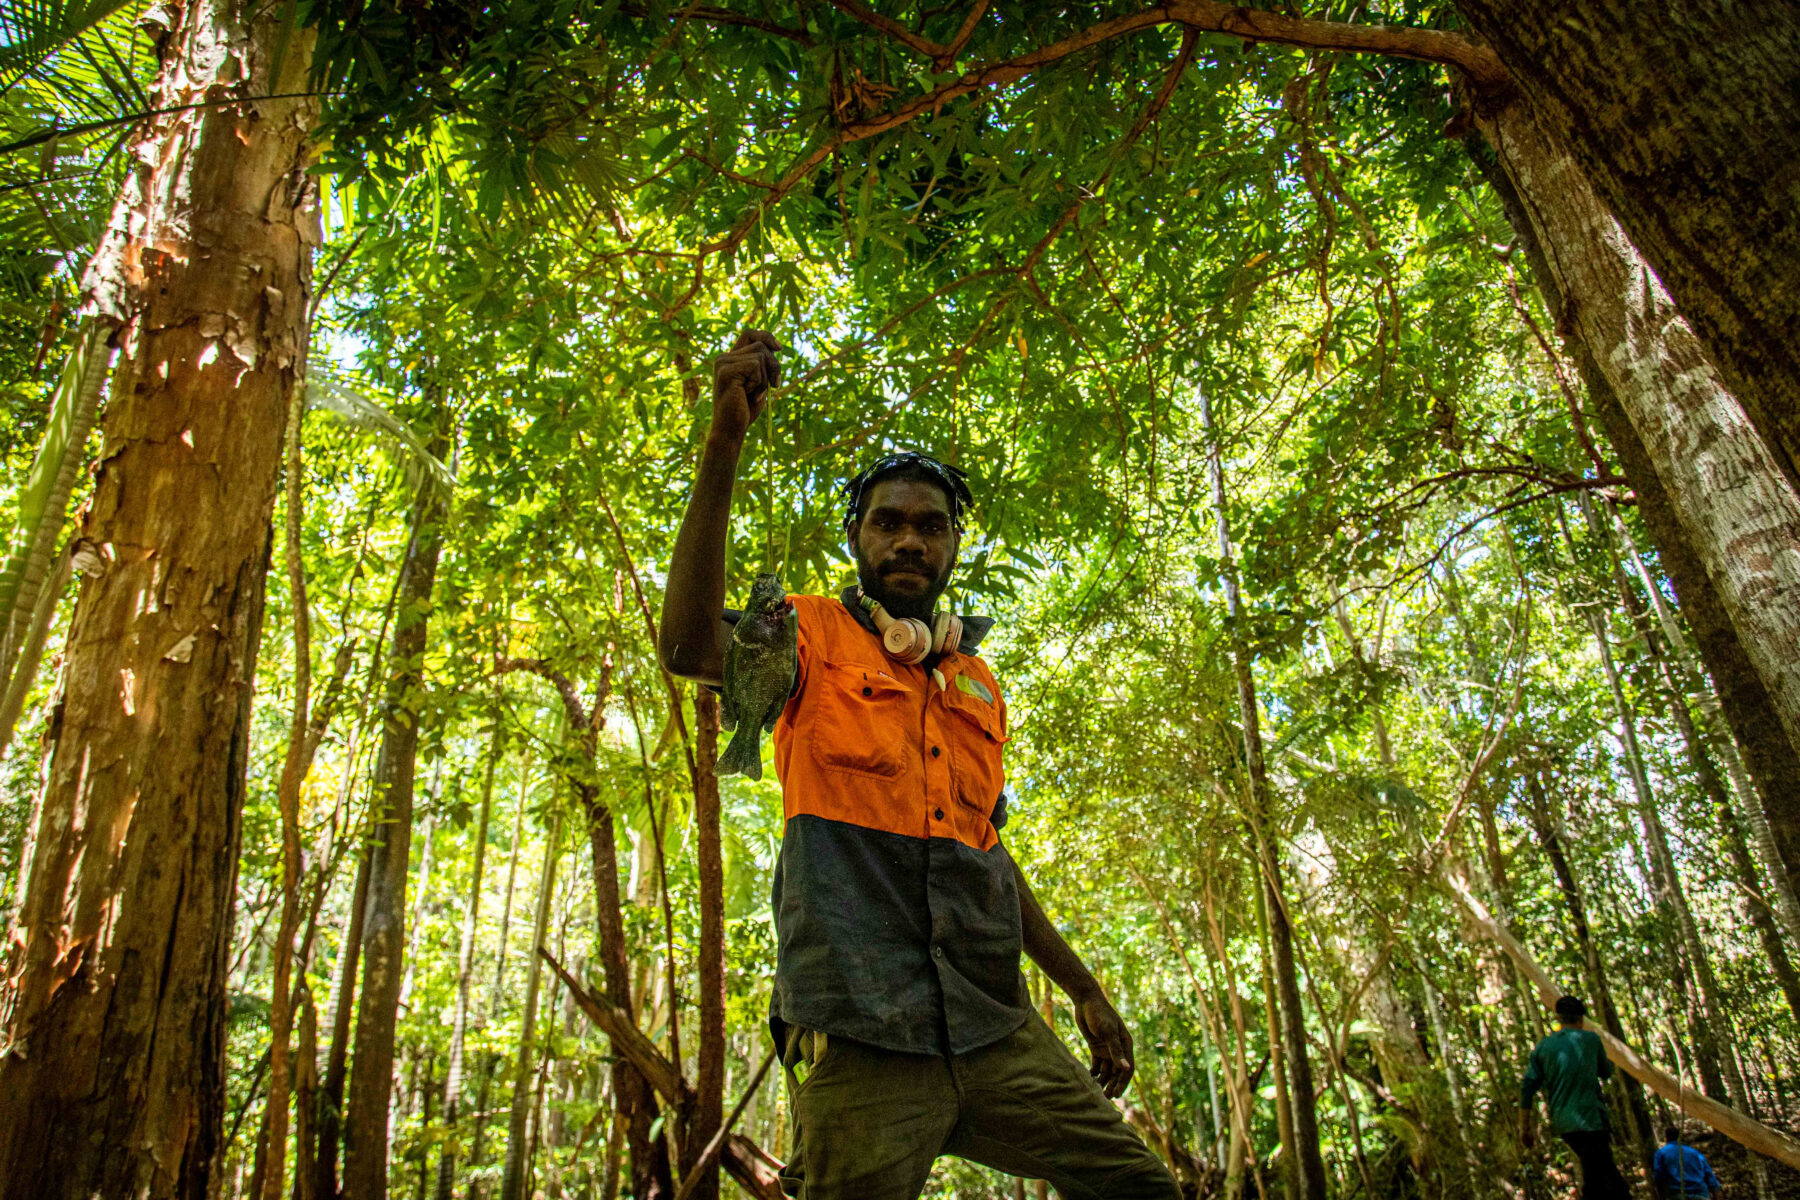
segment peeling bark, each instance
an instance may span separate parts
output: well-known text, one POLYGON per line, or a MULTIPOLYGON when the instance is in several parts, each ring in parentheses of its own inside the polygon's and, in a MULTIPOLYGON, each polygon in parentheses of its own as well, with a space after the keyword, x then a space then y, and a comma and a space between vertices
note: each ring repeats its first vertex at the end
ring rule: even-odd
MULTIPOLYGON (((120 325, 120 347, 95 494, 80 533, 98 549, 104 570, 83 584, 66 645, 62 696, 51 718, 49 762, 6 971, 12 994, 0 1067, 0 1197, 205 1197, 214 1185, 222 1139, 227 964, 245 777, 246 738, 285 403, 296 384, 305 345, 311 253, 319 238, 314 192, 304 171, 315 108, 308 100, 248 100, 288 90, 267 77, 280 17, 269 8, 247 29, 236 5, 206 0, 154 9, 160 64, 148 121, 88 278, 95 315, 120 325)), ((287 55, 291 73, 305 68, 298 46, 287 55)))

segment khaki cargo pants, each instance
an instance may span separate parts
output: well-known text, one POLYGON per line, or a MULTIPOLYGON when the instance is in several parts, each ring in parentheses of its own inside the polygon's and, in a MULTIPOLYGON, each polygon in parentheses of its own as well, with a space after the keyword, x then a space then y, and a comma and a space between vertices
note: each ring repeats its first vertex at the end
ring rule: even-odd
POLYGON ((784 1191, 803 1200, 916 1200, 937 1157, 947 1153, 1021 1177, 1047 1180, 1063 1200, 1177 1200, 1179 1189, 1164 1166, 1127 1125, 1090 1075, 1035 1013, 1017 1032, 962 1056, 935 1056, 900 1053, 790 1027, 783 1057, 794 1115, 793 1154, 781 1177, 784 1191))

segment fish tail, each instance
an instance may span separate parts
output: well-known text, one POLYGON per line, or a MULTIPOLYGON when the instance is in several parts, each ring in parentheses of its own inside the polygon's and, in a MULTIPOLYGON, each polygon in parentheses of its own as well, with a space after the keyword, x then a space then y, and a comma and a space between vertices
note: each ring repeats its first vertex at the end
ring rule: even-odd
POLYGON ((743 722, 718 760, 715 774, 722 776, 740 774, 754 780, 762 779, 761 745, 760 730, 753 722, 743 722))

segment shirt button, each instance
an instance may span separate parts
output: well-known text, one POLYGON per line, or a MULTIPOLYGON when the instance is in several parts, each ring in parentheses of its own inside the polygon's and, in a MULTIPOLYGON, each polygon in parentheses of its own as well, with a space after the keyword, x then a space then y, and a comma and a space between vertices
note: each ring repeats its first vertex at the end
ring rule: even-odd
POLYGON ((941 753, 940 747, 934 746, 931 749, 931 753, 934 758, 939 757, 941 753))
POLYGON ((872 696, 872 688, 866 686, 862 689, 862 693, 865 697, 872 696))
POLYGON ((933 813, 934 819, 941 821, 944 819, 944 811, 940 808, 936 808, 933 813))
POLYGON ((941 946, 934 946, 932 952, 933 956, 941 960, 943 957, 944 952, 941 946))

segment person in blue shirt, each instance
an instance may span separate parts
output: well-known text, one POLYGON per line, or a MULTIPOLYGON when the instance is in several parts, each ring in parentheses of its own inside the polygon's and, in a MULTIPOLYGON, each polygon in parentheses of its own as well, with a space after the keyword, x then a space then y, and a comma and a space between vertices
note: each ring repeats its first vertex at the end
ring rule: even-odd
POLYGON ((1557 1000, 1554 1008, 1561 1026, 1535 1046, 1520 1087, 1521 1142, 1528 1150, 1535 1142, 1533 1099, 1542 1090, 1556 1134, 1570 1146, 1582 1165, 1582 1200, 1630 1200, 1629 1188, 1614 1161, 1601 1085, 1613 1072, 1598 1035, 1581 1027, 1587 1010, 1581 999, 1566 995, 1557 1000))
POLYGON ((1665 1144, 1658 1149, 1653 1160, 1653 1173, 1659 1197, 1663 1200, 1707 1200, 1721 1192, 1721 1184, 1704 1155, 1698 1149, 1682 1143, 1679 1129, 1671 1124, 1665 1131, 1665 1144))

